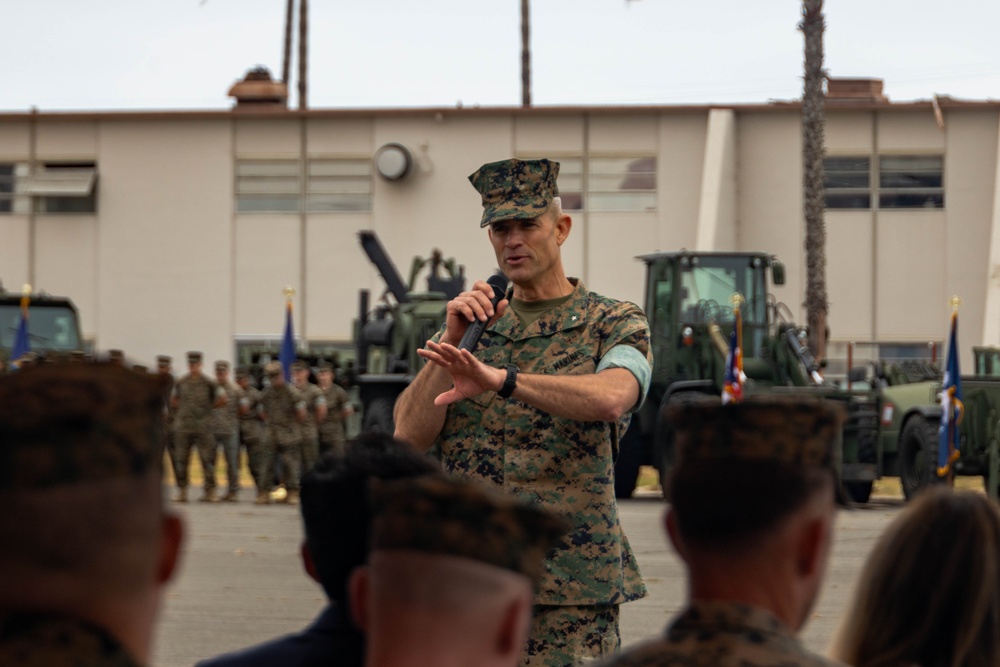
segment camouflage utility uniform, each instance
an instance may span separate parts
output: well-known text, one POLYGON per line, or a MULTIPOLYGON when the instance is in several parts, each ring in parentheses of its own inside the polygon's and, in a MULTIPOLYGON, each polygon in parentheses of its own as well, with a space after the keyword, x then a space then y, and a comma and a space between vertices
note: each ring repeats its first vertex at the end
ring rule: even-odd
POLYGON ((239 386, 232 382, 228 382, 224 385, 219 385, 218 392, 226 397, 225 404, 216 406, 211 413, 210 428, 216 448, 222 447, 227 467, 227 480, 228 486, 226 499, 235 501, 239 486, 239 463, 238 416, 239 402, 243 392, 239 386))
POLYGON ((263 484, 261 465, 263 457, 262 445, 263 441, 263 433, 259 415, 261 391, 252 386, 248 386, 242 393, 240 397, 239 414, 239 432, 240 444, 247 451, 248 466, 258 490, 269 490, 271 484, 263 484))
POLYGON ((349 407, 349 398, 345 389, 337 384, 333 384, 328 388, 323 390, 325 396, 327 408, 327 415, 324 421, 319 425, 319 448, 320 454, 332 451, 335 456, 342 457, 346 446, 346 439, 344 421, 344 411, 349 407))
POLYGON ((308 382, 302 387, 295 386, 305 402, 306 410, 306 418, 299 423, 300 431, 299 449, 301 461, 301 473, 304 474, 310 470, 317 461, 319 454, 319 449, 317 415, 317 408, 322 405, 326 405, 326 399, 323 391, 315 384, 308 382))
POLYGON ((266 388, 261 395, 261 404, 265 420, 263 456, 261 466, 261 481, 267 488, 274 477, 275 458, 280 457, 284 484, 288 491, 297 491, 299 487, 300 467, 300 457, 299 446, 301 434, 298 412, 305 404, 300 392, 290 384, 286 383, 279 386, 273 385, 266 388))
MULTIPOLYGON (((598 655, 611 653, 617 646, 617 605, 645 596, 646 592, 634 555, 621 528, 613 489, 614 459, 631 415, 626 415, 616 422, 583 422, 555 416, 512 398, 502 399, 492 390, 451 405, 438 441, 444 467, 450 473, 487 482, 562 514, 573 526, 550 556, 536 594, 536 618, 531 641, 536 643, 531 652, 543 652, 559 661, 565 637, 545 628, 558 626, 558 617, 579 617, 581 621, 568 623, 586 635, 583 640, 598 655)), ((491 368, 515 364, 521 373, 574 375, 595 374, 602 359, 614 345, 628 345, 650 359, 648 325, 640 309, 634 304, 612 300, 587 290, 581 281, 572 278, 575 288, 566 301, 546 311, 525 329, 511 307, 483 336, 475 356, 491 368)))
POLYGON ((174 441, 177 458, 175 471, 178 485, 181 489, 186 489, 188 482, 188 472, 190 452, 192 448, 196 448, 199 454, 204 476, 205 499, 214 499, 216 486, 215 471, 215 443, 210 432, 210 420, 217 396, 217 384, 201 373, 195 374, 188 373, 175 384, 174 393, 177 400, 177 408, 174 424, 174 441))
POLYGON ((602 664, 606 667, 679 667, 697 664, 709 664, 720 667, 833 667, 840 664, 809 652, 792 632, 769 612, 742 604, 717 602, 696 602, 681 613, 668 627, 663 637, 639 645, 602 664))
POLYGON ((24 667, 139 667, 139 663, 132 659, 126 650, 111 634, 100 628, 75 618, 51 614, 33 613, 14 613, 0 618, 0 665, 24 667))

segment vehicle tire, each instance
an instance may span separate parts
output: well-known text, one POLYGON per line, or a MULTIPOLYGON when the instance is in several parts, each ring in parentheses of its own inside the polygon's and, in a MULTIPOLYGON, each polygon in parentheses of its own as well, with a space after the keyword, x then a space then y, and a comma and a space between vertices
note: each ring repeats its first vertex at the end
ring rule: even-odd
POLYGON ((914 417, 907 421, 901 434, 899 447, 900 467, 900 479, 905 498, 909 501, 922 490, 941 481, 935 472, 936 464, 934 453, 938 442, 938 433, 937 424, 919 417, 914 417))
POLYGON ((638 415, 634 415, 628 429, 620 441, 618 456, 614 464, 614 489, 616 498, 630 498, 635 490, 640 468, 643 458, 643 440, 638 415))
POLYGON ((378 432, 392 435, 395 431, 393 415, 393 402, 386 398, 378 398, 373 400, 369 406, 365 409, 362 426, 362 430, 366 432, 378 432))
POLYGON ((846 482, 844 485, 847 494, 852 502, 863 504, 869 502, 873 487, 873 482, 869 481, 867 482, 846 482))
POLYGON ((669 474, 676 462, 675 437, 674 429, 666 418, 666 411, 676 406, 690 406, 709 403, 718 403, 721 398, 697 391, 679 391, 664 398, 659 411, 656 431, 653 446, 653 456, 654 464, 659 473, 661 488, 666 499, 667 493, 667 482, 669 474))

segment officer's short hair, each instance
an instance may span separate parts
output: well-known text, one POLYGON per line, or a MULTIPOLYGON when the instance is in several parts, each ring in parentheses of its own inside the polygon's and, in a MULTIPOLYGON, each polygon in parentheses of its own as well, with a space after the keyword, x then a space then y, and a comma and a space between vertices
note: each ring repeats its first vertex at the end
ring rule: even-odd
POLYGON ((368 494, 368 483, 372 478, 395 479, 442 472, 439 463, 384 433, 366 433, 348 443, 343 458, 327 452, 301 481, 301 509, 307 543, 323 588, 331 600, 342 601, 346 599, 345 587, 351 570, 367 562, 371 516, 368 494))
POLYGON ((835 445, 841 429, 842 415, 837 406, 819 401, 790 399, 753 401, 726 405, 715 404, 678 407, 670 412, 670 421, 675 426, 677 462, 668 479, 666 497, 674 512, 681 535, 687 542, 717 548, 746 545, 777 527, 783 519, 802 507, 819 488, 828 487, 831 494, 842 493, 835 469, 835 445))

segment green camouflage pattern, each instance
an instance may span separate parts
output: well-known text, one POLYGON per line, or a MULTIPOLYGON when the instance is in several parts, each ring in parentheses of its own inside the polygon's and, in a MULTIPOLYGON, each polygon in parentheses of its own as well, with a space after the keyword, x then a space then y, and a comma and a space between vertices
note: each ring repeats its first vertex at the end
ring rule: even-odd
POLYGON ((765 460, 796 466, 835 469, 837 440, 841 432, 843 415, 840 405, 811 399, 770 397, 757 399, 750 398, 741 403, 676 406, 670 412, 670 418, 676 429, 676 448, 679 467, 687 462, 727 458, 765 460))
MULTIPOLYGON (((630 414, 615 422, 583 422, 557 417, 512 398, 504 399, 489 391, 451 405, 437 442, 445 471, 469 479, 480 480, 570 518, 572 527, 550 555, 535 603, 550 605, 618 604, 643 597, 646 593, 633 552, 620 524, 613 487, 614 463, 620 440, 630 422, 630 414)), ((489 366, 501 368, 514 363, 522 373, 576 375, 594 373, 602 356, 615 345, 630 345, 650 360, 649 331, 644 314, 636 304, 616 301, 587 290, 582 281, 571 279, 576 288, 564 303, 546 312, 525 329, 510 308, 483 336, 475 355, 489 366)))
POLYGON ((103 364, 46 364, 22 369, 11 375, 0 377, 0 490, 40 489, 63 485, 161 473, 163 437, 162 382, 149 374, 140 375, 121 367, 103 364))
POLYGON ((23 667, 139 667, 140 663, 132 659, 121 644, 103 629, 66 616, 18 613, 0 617, 0 665, 23 667))
POLYGON ((496 221, 515 219, 533 219, 544 213, 554 197, 559 195, 556 181, 559 171, 559 163, 547 159, 533 160, 510 159, 485 164, 468 177, 475 189, 481 194, 484 211, 480 227, 485 227, 496 221))
POLYGON ((331 450, 337 457, 343 457, 346 446, 346 439, 344 419, 344 411, 350 403, 349 396, 344 388, 336 384, 332 384, 331 386, 323 390, 327 407, 327 417, 319 426, 319 448, 321 454, 331 450))
POLYGON ((217 386, 215 382, 201 373, 194 374, 188 373, 175 383, 174 389, 177 405, 174 421, 175 431, 193 433, 209 432, 209 424, 217 394, 217 386))
POLYGON ((317 461, 319 454, 319 441, 317 407, 327 404, 324 392, 315 384, 308 382, 301 387, 296 385, 305 403, 306 409, 306 419, 299 423, 300 435, 299 445, 303 472, 310 470, 317 461))
POLYGON ((263 453, 263 426, 259 418, 261 391, 252 386, 248 386, 243 392, 240 399, 239 430, 240 444, 246 449, 249 469, 258 490, 267 490, 260 482, 262 473, 261 468, 263 453))
POLYGON ((480 484, 436 475, 395 480, 371 479, 369 485, 373 514, 372 551, 404 550, 452 556, 473 560, 517 573, 537 581, 541 573, 545 556, 565 532, 569 524, 564 519, 515 498, 495 492, 480 484))
POLYGON ((236 434, 238 426, 238 417, 239 403, 243 390, 232 381, 218 386, 216 395, 224 393, 226 398, 226 404, 213 408, 209 422, 210 431, 217 436, 227 436, 236 434))
POLYGON ((261 393, 261 405, 265 420, 264 435, 260 468, 260 481, 268 490, 274 477, 275 458, 280 456, 284 478, 283 482, 289 491, 298 489, 301 466, 301 453, 299 447, 301 433, 297 416, 298 407, 303 405, 303 398, 297 389, 290 384, 286 383, 279 386, 271 385, 261 393))
POLYGON ((532 667, 564 667, 568 665, 576 665, 612 656, 618 651, 621 642, 619 627, 619 605, 559 606, 543 606, 534 607, 530 633, 521 665, 532 667))
POLYGON ((736 603, 710 602, 696 602, 681 613, 668 627, 664 636, 625 651, 611 660, 599 663, 604 667, 688 667, 692 665, 710 665, 717 667, 844 667, 839 663, 809 652, 793 634, 774 616, 763 610, 736 603))

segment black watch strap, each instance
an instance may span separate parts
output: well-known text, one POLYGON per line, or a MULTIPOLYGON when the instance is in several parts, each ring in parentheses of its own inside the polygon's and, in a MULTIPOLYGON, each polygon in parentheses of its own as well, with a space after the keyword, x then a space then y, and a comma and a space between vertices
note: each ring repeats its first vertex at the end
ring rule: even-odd
POLYGON ((516 382, 518 371, 518 367, 514 365, 506 365, 506 378, 501 388, 497 393, 498 396, 502 398, 509 398, 512 394, 516 387, 516 382))

